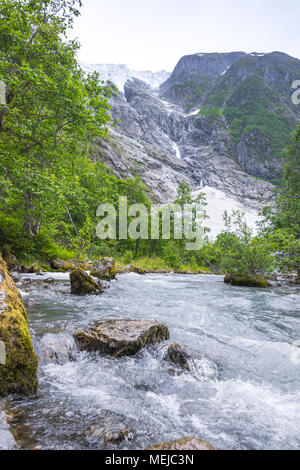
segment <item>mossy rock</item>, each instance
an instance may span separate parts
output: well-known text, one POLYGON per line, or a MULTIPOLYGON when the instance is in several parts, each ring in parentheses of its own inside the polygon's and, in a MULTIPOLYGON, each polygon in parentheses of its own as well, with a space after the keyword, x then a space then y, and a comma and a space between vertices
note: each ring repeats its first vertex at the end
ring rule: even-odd
POLYGON ((117 273, 117 270, 115 261, 113 258, 105 257, 104 258, 100 258, 92 265, 91 270, 90 272, 91 276, 97 277, 98 279, 109 280, 114 279, 117 273))
POLYGON ((134 355, 144 347, 149 344, 157 343, 169 339, 169 331, 166 325, 150 320, 140 320, 113 319, 99 321, 92 327, 83 331, 76 332, 74 336, 80 349, 90 351, 98 351, 105 355, 116 357, 129 356, 134 355))
POLYGON ((157 450, 184 451, 201 450, 205 451, 218 450, 208 443, 198 438, 194 437, 186 437, 181 439, 164 443, 158 444, 144 450, 151 450, 159 451, 157 450))
POLYGON ((38 360, 33 350, 31 338, 29 332, 27 314, 20 294, 8 272, 6 264, 0 256, 0 340, 5 344, 5 358, 1 357, 0 368, 0 396, 5 396, 9 394, 33 394, 37 389, 38 384, 37 379, 37 372, 38 360))
POLYGON ((99 281, 98 283, 89 275, 80 268, 75 268, 77 269, 72 270, 70 274, 71 289, 71 293, 76 295, 99 294, 103 293, 104 289, 101 283, 99 281))
POLYGON ((261 276, 257 275, 258 276, 239 276, 230 274, 226 274, 224 278, 224 283, 229 283, 233 286, 242 286, 251 287, 266 288, 270 286, 270 284, 266 279, 261 276))

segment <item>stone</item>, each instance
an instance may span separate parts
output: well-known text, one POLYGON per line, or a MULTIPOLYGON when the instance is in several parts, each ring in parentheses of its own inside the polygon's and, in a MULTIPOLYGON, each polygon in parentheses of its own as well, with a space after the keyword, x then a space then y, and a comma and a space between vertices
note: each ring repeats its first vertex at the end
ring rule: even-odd
POLYGON ((9 272, 15 271, 19 271, 20 267, 20 265, 15 255, 14 255, 10 253, 6 255, 3 258, 7 265, 7 268, 9 272))
POLYGON ((0 396, 5 396, 9 394, 29 394, 34 393, 37 389, 38 384, 37 379, 37 369, 38 361, 33 349, 31 338, 29 332, 27 315, 22 298, 13 280, 8 272, 6 264, 0 256, 0 336, 1 344, 5 344, 5 351, 1 347, 2 351, 0 358, 0 396))
POLYGON ((177 365, 187 370, 191 370, 190 369, 188 361, 189 355, 184 350, 181 345, 177 344, 178 343, 174 343, 169 346, 165 355, 163 359, 167 361, 177 365))
POLYGON ((116 419, 112 418, 105 418, 101 424, 92 426, 88 432, 88 436, 90 440, 103 442, 105 444, 111 443, 115 444, 119 444, 125 440, 130 440, 133 434, 129 427, 122 422, 116 419))
POLYGON ((51 268, 56 270, 65 272, 76 268, 77 267, 75 263, 71 261, 69 261, 54 259, 56 260, 51 260, 51 268))
POLYGON ((135 354, 147 345, 157 343, 169 339, 169 331, 166 325, 152 320, 107 319, 97 322, 95 326, 83 331, 77 331, 74 335, 78 345, 81 350, 98 351, 105 355, 116 357, 136 355, 135 354))
POLYGON ((229 283, 233 286, 240 286, 251 287, 266 288, 270 286, 271 285, 266 279, 259 275, 241 276, 234 275, 230 274, 226 274, 224 280, 225 283, 229 283))
POLYGON ((104 288, 100 282, 97 283, 94 279, 80 268, 75 268, 77 269, 72 270, 70 274, 71 289, 71 293, 77 295, 96 294, 100 294, 104 292, 104 288))
POLYGON ((188 450, 186 451, 199 450, 218 450, 208 443, 198 438, 194 437, 186 437, 181 439, 169 442, 157 444, 144 450, 166 450, 181 451, 188 450))
POLYGON ((91 268, 90 275, 96 277, 100 279, 107 280, 109 280, 114 279, 117 273, 116 264, 114 258, 105 257, 101 258, 94 263, 91 268))

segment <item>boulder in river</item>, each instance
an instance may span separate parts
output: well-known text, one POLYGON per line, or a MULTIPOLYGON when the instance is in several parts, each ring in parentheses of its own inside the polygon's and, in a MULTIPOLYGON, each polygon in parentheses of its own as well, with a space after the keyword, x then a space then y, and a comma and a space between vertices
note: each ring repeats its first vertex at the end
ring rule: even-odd
POLYGON ((170 450, 177 451, 175 450, 181 451, 188 450, 186 451, 199 450, 218 450, 208 443, 198 438, 194 437, 186 437, 181 439, 165 443, 158 444, 144 450, 170 450))
POLYGON ((115 261, 113 258, 106 257, 98 259, 93 265, 92 265, 90 273, 91 275, 100 279, 106 280, 110 280, 115 278, 117 271, 115 261))
POLYGON ((104 292, 104 289, 101 283, 96 281, 89 275, 80 268, 75 268, 77 269, 72 270, 70 274, 71 289, 71 293, 77 295, 96 294, 100 294, 104 292))
POLYGON ((240 276, 227 273, 224 278, 224 282, 230 284, 234 286, 240 286, 251 287, 266 288, 270 286, 271 284, 263 277, 259 275, 240 276))
POLYGON ((174 343, 169 346, 165 355, 164 356, 164 360, 180 366, 181 367, 187 370, 191 370, 190 369, 188 362, 189 355, 184 350, 181 345, 177 344, 178 343, 174 343))
POLYGON ((81 350, 95 351, 99 351, 103 354, 117 357, 134 355, 146 345, 160 342, 169 339, 169 331, 166 325, 155 321, 147 320, 136 320, 114 319, 100 321, 94 326, 86 330, 77 332, 74 335, 78 345, 81 350))
POLYGON ((30 394, 36 391, 37 387, 37 366, 38 362, 33 350, 31 338, 29 333, 27 315, 22 298, 13 280, 8 272, 6 264, 0 255, 0 349, 0 396, 4 396, 13 393, 30 394))

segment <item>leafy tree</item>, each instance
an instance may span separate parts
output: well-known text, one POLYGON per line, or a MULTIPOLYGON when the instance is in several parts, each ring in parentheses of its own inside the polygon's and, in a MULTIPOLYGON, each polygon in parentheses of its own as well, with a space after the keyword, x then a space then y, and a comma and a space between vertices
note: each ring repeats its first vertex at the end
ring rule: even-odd
POLYGON ((289 271, 296 270, 300 278, 300 126, 294 134, 294 143, 288 147, 285 153, 285 159, 282 188, 277 196, 275 206, 265 207, 263 211, 264 219, 261 226, 262 234, 276 253, 277 267, 280 271, 289 271))
POLYGON ((84 165, 91 152, 93 140, 107 133, 106 125, 110 118, 108 99, 115 90, 100 81, 98 74, 85 75, 77 64, 76 55, 79 46, 77 42, 67 40, 67 29, 72 26, 73 18, 79 14, 78 8, 82 2, 75 0, 2 0, 0 8, 1 27, 0 32, 0 79, 6 84, 6 104, 0 107, 0 185, 1 209, 8 213, 14 213, 23 223, 24 231, 32 237, 37 236, 43 224, 50 224, 53 220, 65 216, 68 197, 80 199, 82 195, 81 177, 79 173, 79 166, 84 165))
POLYGON ((264 276, 270 274, 273 269, 273 257, 270 251, 268 244, 264 243, 264 240, 258 237, 253 237, 252 231, 247 225, 244 219, 244 213, 240 211, 233 211, 230 217, 225 210, 224 217, 226 230, 217 236, 216 245, 221 249, 222 255, 220 265, 224 271, 233 276, 238 276, 246 278, 258 276, 264 276))

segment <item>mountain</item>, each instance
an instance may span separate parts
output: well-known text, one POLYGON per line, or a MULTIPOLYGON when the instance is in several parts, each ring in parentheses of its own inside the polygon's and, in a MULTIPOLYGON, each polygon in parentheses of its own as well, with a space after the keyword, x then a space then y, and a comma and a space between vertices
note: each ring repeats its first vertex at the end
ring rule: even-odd
POLYGON ((280 52, 275 52, 267 54, 234 52, 226 54, 199 54, 183 57, 178 63, 169 79, 161 86, 160 94, 162 98, 180 106, 187 112, 198 110, 200 115, 214 117, 214 126, 219 129, 225 128, 229 131, 231 144, 228 153, 246 172, 255 176, 276 182, 281 177, 282 155, 282 149, 290 143, 290 134, 300 120, 300 107, 293 104, 291 99, 292 91, 292 83, 300 77, 300 61, 280 52))
MULTIPOLYGON (((119 84, 119 93, 111 102, 111 115, 119 120, 116 128, 112 128, 109 139, 98 141, 98 159, 104 161, 121 177, 140 176, 149 189, 149 195, 154 201, 161 202, 174 199, 178 183, 185 180, 195 191, 205 185, 214 188, 246 206, 257 210, 270 196, 274 185, 280 179, 282 164, 282 149, 289 143, 291 130, 295 129, 300 119, 300 107, 292 103, 292 82, 300 77, 300 61, 282 53, 276 52, 268 54, 233 52, 222 54, 194 54, 181 58, 173 72, 159 87, 155 88, 166 72, 156 75, 154 83, 148 72, 136 72, 135 76, 124 66, 102 66, 102 77, 119 84), (142 73, 148 74, 146 78, 142 73)), ((90 66, 85 69, 93 70, 101 66, 90 66)))
POLYGON ((87 64, 81 61, 80 66, 87 72, 91 72, 96 71, 100 73, 102 80, 106 81, 110 81, 114 83, 120 91, 123 91, 124 85, 128 79, 135 77, 143 81, 148 84, 153 88, 157 88, 164 82, 168 79, 171 74, 164 70, 156 72, 148 71, 138 71, 130 69, 124 64, 87 64))

